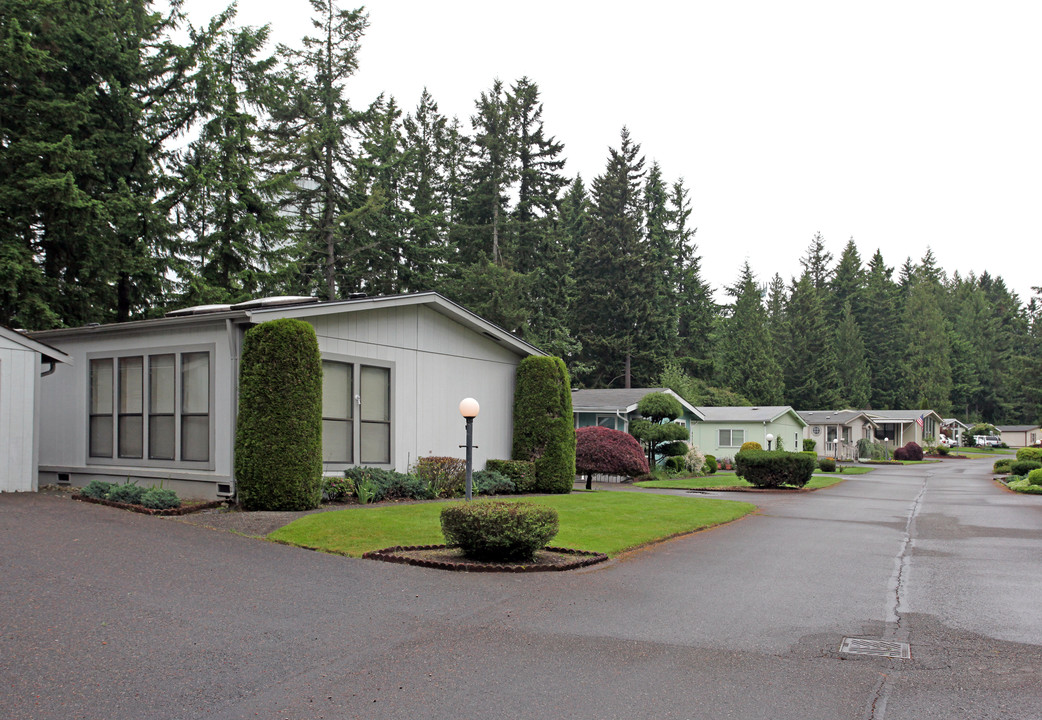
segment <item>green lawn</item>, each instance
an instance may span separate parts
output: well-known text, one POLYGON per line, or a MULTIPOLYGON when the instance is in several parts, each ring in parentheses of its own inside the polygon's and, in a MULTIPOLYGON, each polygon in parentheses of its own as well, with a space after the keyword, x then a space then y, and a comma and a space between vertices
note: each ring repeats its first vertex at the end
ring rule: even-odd
MULTIPOLYGON (((550 545, 605 553, 611 556, 648 543, 735 520, 756 509, 753 504, 711 499, 667 496, 625 492, 601 491, 564 495, 527 497, 528 501, 557 508, 561 529, 550 545)), ((402 505, 364 506, 308 515, 270 534, 268 539, 307 548, 358 557, 366 552, 398 545, 444 544, 440 528, 440 512, 445 502, 402 505)))

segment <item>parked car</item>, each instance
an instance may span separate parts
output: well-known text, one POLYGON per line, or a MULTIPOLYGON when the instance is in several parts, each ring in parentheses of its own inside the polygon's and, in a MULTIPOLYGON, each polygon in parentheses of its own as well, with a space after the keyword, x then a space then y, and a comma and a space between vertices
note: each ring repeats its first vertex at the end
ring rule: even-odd
POLYGON ((998 436, 989 435, 985 436, 974 436, 975 445, 982 447, 999 447, 1002 441, 998 436))
POLYGON ((940 444, 950 448, 956 447, 957 443, 955 438, 950 437, 942 435, 940 438, 939 443, 940 444))

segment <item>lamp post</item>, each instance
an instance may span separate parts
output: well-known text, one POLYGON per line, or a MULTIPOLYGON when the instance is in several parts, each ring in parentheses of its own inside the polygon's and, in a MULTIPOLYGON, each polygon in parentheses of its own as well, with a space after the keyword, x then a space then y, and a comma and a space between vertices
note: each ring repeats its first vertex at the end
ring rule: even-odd
POLYGON ((889 439, 888 437, 884 437, 884 459, 889 459, 889 451, 887 446, 888 444, 889 439))
POLYGON ((459 410, 466 422, 466 500, 471 501, 472 493, 473 437, 473 420, 478 415, 480 408, 479 403, 474 399, 469 397, 462 400, 459 405, 459 410))
POLYGON ((765 438, 767 442, 768 446, 768 450, 769 452, 772 448, 772 443, 774 439, 774 435, 770 433, 768 433, 765 438))

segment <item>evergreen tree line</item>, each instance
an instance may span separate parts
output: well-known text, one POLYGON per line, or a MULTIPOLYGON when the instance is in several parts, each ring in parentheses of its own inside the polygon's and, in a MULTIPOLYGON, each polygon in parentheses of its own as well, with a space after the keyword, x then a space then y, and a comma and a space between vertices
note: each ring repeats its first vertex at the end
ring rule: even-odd
POLYGON ((481 91, 468 122, 442 114, 428 91, 408 111, 387 95, 356 107, 348 93, 368 19, 363 9, 343 10, 331 0, 312 0, 313 32, 296 47, 268 48, 269 28, 236 27, 234 5, 202 27, 190 27, 177 4, 159 13, 148 0, 0 0, 0 316, 0 323, 31 329, 140 319, 189 305, 236 302, 263 295, 314 295, 326 299, 435 290, 566 361, 576 384, 591 387, 668 385, 698 404, 791 404, 799 409, 924 407, 990 421, 1037 420, 1042 412, 1042 337, 1037 297, 1025 306, 997 277, 946 277, 930 253, 917 264, 908 259, 896 277, 878 252, 864 265, 852 240, 834 265, 820 235, 811 241, 800 278, 759 285, 746 262, 728 293, 734 302, 719 307, 701 273, 687 186, 647 159, 625 127, 593 182, 566 175, 564 146, 545 128, 538 84, 526 77, 481 91))

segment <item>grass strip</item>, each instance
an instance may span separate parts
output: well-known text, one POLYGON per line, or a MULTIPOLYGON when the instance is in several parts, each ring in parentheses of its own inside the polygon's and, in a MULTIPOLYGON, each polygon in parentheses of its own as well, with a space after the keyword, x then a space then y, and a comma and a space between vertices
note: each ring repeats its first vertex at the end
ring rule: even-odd
MULTIPOLYGON (((634 483, 635 487, 667 489, 706 489, 735 487, 740 488, 749 488, 756 487, 744 479, 736 476, 732 473, 722 475, 718 473, 711 476, 705 477, 674 478, 665 480, 643 481, 634 483)), ((839 473, 832 474, 814 474, 811 479, 803 488, 811 490, 826 488, 838 484, 846 479, 839 473)))
MULTIPOLYGON (((604 553, 610 556, 657 541, 735 520, 756 509, 749 503, 710 499, 667 496, 627 492, 600 491, 550 496, 534 496, 516 499, 554 507, 559 513, 560 532, 550 543, 556 546, 604 553)), ((397 546, 440 544, 444 542, 440 526, 440 514, 444 501, 403 505, 363 506, 305 516, 267 535, 270 540, 312 549, 357 557, 368 551, 397 546)))

